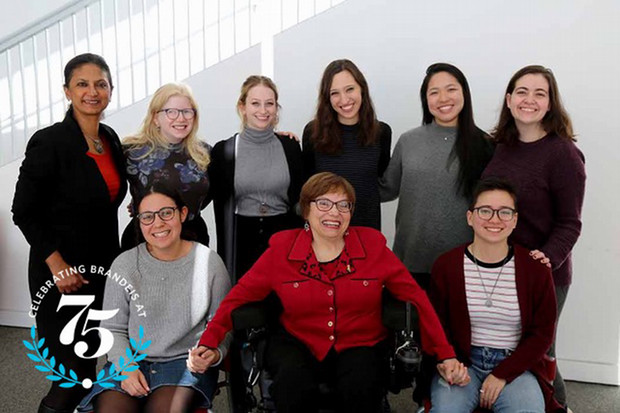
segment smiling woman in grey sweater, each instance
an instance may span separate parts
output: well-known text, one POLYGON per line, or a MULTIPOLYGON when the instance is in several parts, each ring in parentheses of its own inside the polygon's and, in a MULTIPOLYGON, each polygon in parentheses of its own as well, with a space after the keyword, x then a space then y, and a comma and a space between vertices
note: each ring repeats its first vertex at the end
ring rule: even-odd
MULTIPOLYGON (((186 368, 188 350, 192 351, 206 326, 230 288, 230 281, 223 263, 217 254, 204 245, 182 238, 182 222, 187 218, 188 210, 181 202, 178 195, 169 193, 162 188, 154 188, 140 201, 137 219, 146 242, 120 255, 112 265, 105 292, 103 309, 113 316, 102 321, 103 338, 106 330, 112 333, 113 342, 106 345, 106 340, 102 339, 101 347, 112 346, 108 352, 108 362, 104 368, 107 373, 113 363, 119 371, 129 362, 126 351, 133 348, 135 342, 152 342, 142 353, 147 356, 136 363, 138 368, 123 371, 128 377, 110 389, 96 384, 82 404, 87 412, 93 402, 96 412, 111 412, 129 408, 133 411, 149 411, 149 406, 170 406, 170 411, 192 411, 197 407, 210 408, 213 394, 217 384, 218 369, 211 369, 203 375, 193 374, 186 368)), ((217 349, 202 356, 216 366, 225 355, 229 341, 227 340, 217 349)))
POLYGON ((399 198, 396 216, 396 231, 393 249, 396 255, 401 259, 423 288, 427 286, 433 261, 442 253, 470 239, 472 235, 464 220, 472 190, 493 153, 493 147, 485 133, 474 124, 470 90, 464 74, 457 67, 444 63, 437 63, 428 67, 420 91, 423 113, 423 125, 402 135, 396 145, 390 162, 380 182, 380 191, 382 203, 399 198))

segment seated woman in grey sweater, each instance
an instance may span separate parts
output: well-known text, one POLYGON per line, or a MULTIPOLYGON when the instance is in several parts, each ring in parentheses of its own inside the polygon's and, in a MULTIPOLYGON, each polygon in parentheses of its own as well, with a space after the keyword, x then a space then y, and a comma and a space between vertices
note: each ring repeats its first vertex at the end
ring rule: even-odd
MULTIPOLYGON (((229 276, 222 261, 216 253, 200 243, 183 239, 181 226, 189 211, 177 195, 155 185, 139 203, 137 217, 145 242, 119 256, 113 263, 107 279, 103 309, 108 311, 100 326, 101 348, 109 348, 103 377, 120 370, 128 377, 121 381, 112 380, 95 385, 82 404, 85 412, 94 406, 95 412, 190 411, 198 407, 210 408, 217 381, 218 369, 210 369, 206 375, 192 374, 186 367, 189 349, 195 347, 201 333, 230 288, 229 276), (146 354, 145 358, 131 356, 137 347, 142 348, 141 354, 146 354)), ((206 357, 219 361, 225 356, 228 340, 206 357)))

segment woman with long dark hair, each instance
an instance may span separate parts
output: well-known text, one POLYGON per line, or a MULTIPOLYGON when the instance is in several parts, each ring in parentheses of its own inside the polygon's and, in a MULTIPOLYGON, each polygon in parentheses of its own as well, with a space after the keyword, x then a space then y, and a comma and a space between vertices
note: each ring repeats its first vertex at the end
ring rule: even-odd
MULTIPOLYGON (((514 240, 529 249, 532 256, 552 268, 559 317, 565 301, 572 278, 572 267, 571 252, 580 234, 581 228, 581 213, 585 189, 585 158, 574 142, 574 134, 571 121, 562 104, 556 80, 551 70, 542 66, 532 65, 518 70, 509 81, 498 123, 492 134, 498 144, 496 153, 484 172, 484 176, 497 176, 511 181, 518 188, 520 208, 519 224, 512 236, 514 240)), ((558 371, 554 383, 556 399, 566 405, 566 390, 561 376, 558 371)), ((555 356, 555 342, 550 351, 550 356, 555 356)))
POLYGON ((372 227, 381 230, 381 215, 378 179, 384 172, 390 159, 391 137, 391 130, 388 125, 377 120, 366 79, 362 73, 354 63, 346 59, 332 61, 327 67, 323 74, 320 87, 317 108, 314 120, 307 124, 303 133, 303 147, 304 175, 306 179, 318 172, 333 172, 347 179, 354 187, 358 196, 357 212, 353 218, 352 225, 372 227))
POLYGON ((399 199, 396 215, 396 231, 393 249, 422 286, 427 285, 432 265, 439 254, 471 239, 471 230, 461 218, 467 209, 473 188, 492 155, 493 147, 486 133, 476 126, 474 121, 470 89, 464 74, 455 66, 445 63, 436 63, 428 67, 420 89, 423 114, 422 126, 404 133, 396 144, 391 161, 380 183, 382 202, 399 199))

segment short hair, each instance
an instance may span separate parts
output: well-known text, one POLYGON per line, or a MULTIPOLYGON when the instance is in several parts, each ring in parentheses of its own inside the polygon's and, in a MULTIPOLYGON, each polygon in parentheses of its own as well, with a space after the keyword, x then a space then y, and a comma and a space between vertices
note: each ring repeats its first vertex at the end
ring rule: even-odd
POLYGON ((513 200, 515 207, 514 209, 517 210, 517 191, 515 186, 509 181, 505 179, 493 176, 480 179, 474 188, 472 195, 472 200, 468 208, 470 211, 474 209, 480 195, 485 192, 497 190, 507 192, 513 200))
POLYGON ((315 150, 323 153, 336 154, 342 152, 342 137, 337 114, 331 104, 330 91, 334 76, 344 71, 349 72, 361 88, 361 96, 362 100, 359 112, 359 130, 358 141, 361 146, 369 146, 375 144, 379 141, 379 131, 380 127, 370 95, 368 84, 362 72, 351 60, 345 59, 331 61, 325 69, 320 84, 316 114, 314 120, 311 138, 315 150))
POLYGON ((74 71, 78 68, 86 64, 93 64, 99 67, 107 76, 109 84, 112 90, 113 86, 110 69, 104 58, 96 54, 90 53, 85 53, 76 56, 71 59, 67 63, 64 68, 64 86, 68 88, 74 71))
POLYGON ((512 94, 516 86, 517 81, 527 74, 538 74, 543 76, 546 80, 549 86, 549 100, 550 106, 548 111, 544 116, 541 122, 545 132, 555 134, 562 138, 574 140, 575 135, 573 131, 572 122, 562 103, 557 82, 553 73, 550 69, 540 65, 529 65, 518 70, 511 78, 503 95, 502 106, 498 122, 492 133, 493 138, 498 142, 512 145, 518 142, 519 138, 519 133, 516 127, 515 121, 510 110, 507 105, 506 100, 507 94, 512 94))
POLYGON ((344 178, 331 172, 321 172, 310 177, 303 186, 301 191, 299 204, 300 203, 301 214, 304 219, 308 216, 310 209, 310 203, 320 196, 330 192, 340 192, 344 193, 348 200, 354 207, 356 200, 355 190, 352 185, 344 178))
POLYGON ((168 143, 161 133, 158 127, 154 124, 154 119, 170 98, 174 96, 179 96, 186 97, 195 111, 195 116, 193 120, 193 127, 189 134, 181 143, 190 157, 195 161, 198 166, 202 171, 206 171, 210 158, 206 148, 197 136, 199 125, 200 117, 197 103, 188 85, 181 83, 168 83, 158 88, 152 97, 146 115, 138 132, 134 135, 126 137, 123 141, 126 155, 131 158, 133 157, 133 149, 141 149, 136 159, 141 159, 146 157, 157 148, 168 148, 168 143))
MULTIPOLYGON (((242 121, 242 127, 246 127, 246 121, 240 109, 241 106, 245 104, 249 91, 254 87, 260 85, 264 86, 270 89, 274 92, 275 100, 277 109, 279 110, 280 106, 278 102, 279 96, 277 88, 275 84, 272 79, 266 76, 256 75, 251 75, 243 82, 240 93, 237 103, 237 110, 238 114, 242 121)), ((272 126, 276 126, 279 120, 277 114, 274 122, 272 126)))

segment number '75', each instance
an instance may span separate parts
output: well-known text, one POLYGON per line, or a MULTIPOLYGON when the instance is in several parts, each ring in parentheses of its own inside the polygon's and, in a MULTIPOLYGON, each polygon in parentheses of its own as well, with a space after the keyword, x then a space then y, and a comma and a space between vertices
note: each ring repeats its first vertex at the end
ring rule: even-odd
POLYGON ((100 327, 92 327, 87 329, 86 326, 89 320, 98 321, 106 320, 115 316, 119 309, 111 310, 102 310, 88 309, 88 308, 95 300, 95 295, 66 295, 62 294, 56 311, 65 306, 78 306, 82 308, 66 325, 61 332, 60 337, 60 342, 66 346, 74 342, 77 325, 81 315, 87 310, 88 312, 82 330, 81 334, 84 335, 94 330, 99 332, 100 340, 100 346, 94 354, 90 356, 83 355, 88 351, 88 344, 83 341, 77 342, 74 347, 75 354, 81 358, 88 359, 97 358, 109 352, 112 347, 114 340, 113 334, 107 329, 100 327))

